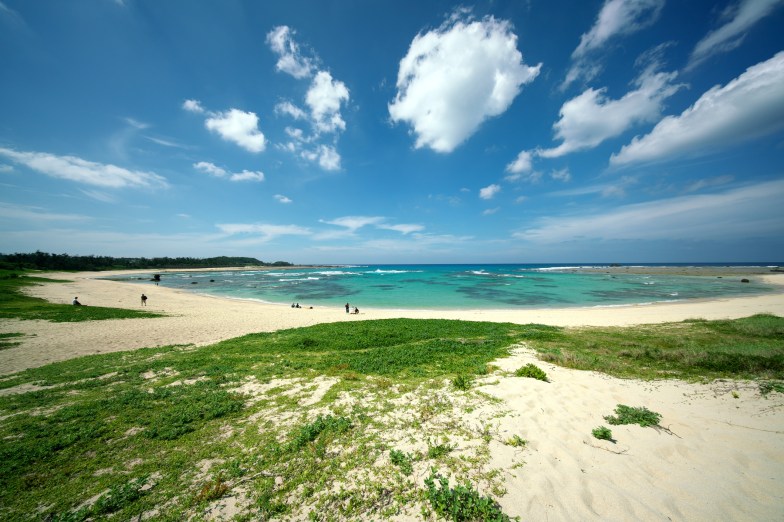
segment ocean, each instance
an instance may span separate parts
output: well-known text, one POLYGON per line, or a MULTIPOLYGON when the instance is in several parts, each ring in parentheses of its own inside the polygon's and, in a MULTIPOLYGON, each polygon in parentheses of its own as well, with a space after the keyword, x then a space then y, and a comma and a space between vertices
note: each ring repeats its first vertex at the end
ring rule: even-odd
MULTIPOLYGON (((643 275, 612 273, 583 273, 570 270, 578 267, 565 265, 507 264, 497 265, 450 264, 446 265, 374 265, 258 270, 235 270, 195 272, 162 272, 160 285, 210 295, 302 306, 328 306, 343 307, 346 303, 361 308, 424 309, 513 309, 614 306, 760 294, 775 291, 771 286, 759 282, 741 283, 738 276, 689 276, 665 274, 643 275)), ((111 279, 151 284, 152 270, 149 276, 129 275, 111 279)), ((637 266, 679 266, 671 264, 637 266)))

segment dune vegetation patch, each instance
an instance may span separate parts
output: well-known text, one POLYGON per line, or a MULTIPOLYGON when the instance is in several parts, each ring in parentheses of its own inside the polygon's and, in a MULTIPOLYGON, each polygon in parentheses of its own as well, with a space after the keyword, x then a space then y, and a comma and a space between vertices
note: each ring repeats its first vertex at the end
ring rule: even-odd
MULTIPOLYGON (((665 376, 762 378, 768 393, 780 393, 783 319, 759 316, 717 324, 697 321, 652 327, 620 329, 567 329, 537 325, 400 319, 338 323, 249 335, 202 347, 169 346, 83 357, 20 372, 0 379, 0 389, 15 390, 0 397, 0 519, 13 520, 35 516, 46 520, 131 519, 182 520, 214 517, 253 520, 276 518, 349 519, 385 519, 397 516, 453 516, 506 518, 498 502, 506 493, 505 480, 526 463, 527 439, 498 429, 498 420, 510 413, 506 404, 481 389, 512 374, 492 364, 522 346, 535 348, 551 361, 577 361, 593 370, 647 379, 665 376), (752 354, 768 362, 738 369, 732 365, 706 370, 697 357, 675 365, 673 356, 646 358, 639 354, 682 350, 690 342, 706 353, 733 354, 732 342, 752 348, 752 354), (514 448, 514 458, 493 460, 493 450, 514 448)), ((524 386, 543 386, 533 381, 524 386)))

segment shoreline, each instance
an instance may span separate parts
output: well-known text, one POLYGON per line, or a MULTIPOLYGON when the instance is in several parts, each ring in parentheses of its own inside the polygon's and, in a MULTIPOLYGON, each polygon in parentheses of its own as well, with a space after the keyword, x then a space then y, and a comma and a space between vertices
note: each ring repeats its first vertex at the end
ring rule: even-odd
POLYGON ((343 307, 310 306, 306 303, 302 308, 251 300, 200 294, 187 290, 104 279, 114 274, 151 273, 144 271, 131 271, 61 273, 40 273, 44 277, 69 280, 69 283, 49 283, 25 288, 28 295, 67 305, 76 295, 86 305, 145 310, 166 314, 160 318, 55 323, 0 318, 0 333, 22 333, 19 346, 0 351, 0 376, 84 355, 171 345, 206 345, 252 333, 310 326, 321 323, 394 318, 443 319, 528 324, 534 323, 565 327, 623 326, 682 321, 688 319, 733 319, 763 313, 784 316, 784 273, 745 274, 777 287, 775 292, 752 296, 686 300, 674 302, 592 307, 518 309, 480 309, 446 310, 361 308, 359 314, 346 314, 343 307), (141 308, 139 297, 143 291, 148 297, 147 307, 141 308))

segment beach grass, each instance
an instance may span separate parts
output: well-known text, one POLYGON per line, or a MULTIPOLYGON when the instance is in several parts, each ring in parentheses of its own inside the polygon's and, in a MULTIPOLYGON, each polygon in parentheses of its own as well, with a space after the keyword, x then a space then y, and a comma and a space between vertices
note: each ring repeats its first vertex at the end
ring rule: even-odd
POLYGON ((759 316, 733 321, 699 321, 627 328, 563 328, 546 326, 440 320, 397 319, 328 324, 245 336, 204 347, 173 346, 88 356, 0 377, 0 520, 67 520, 152 518, 159 520, 218 517, 252 520, 283 517, 315 519, 383 519, 402 514, 431 517, 453 513, 504 518, 495 500, 504 494, 504 475, 525 463, 526 441, 496 432, 494 415, 504 415, 496 400, 480 390, 483 379, 495 380, 505 372, 490 364, 520 346, 533 347, 551 362, 629 377, 706 379, 714 377, 764 379, 769 393, 781 392, 784 318, 759 316), (504 469, 491 466, 490 445, 514 445, 520 455, 504 469), (737 363, 747 353, 753 363, 737 363))
POLYGON ((597 371, 623 378, 657 379, 674 377, 690 381, 702 381, 720 378, 749 379, 784 379, 784 317, 761 314, 741 319, 708 321, 698 320, 631 327, 583 327, 562 330, 558 336, 544 340, 533 340, 529 345, 537 350, 543 360, 574 369, 597 371))
POLYGON ((25 320, 43 320, 55 322, 71 322, 116 319, 161 317, 161 314, 116 308, 88 306, 79 306, 51 303, 46 300, 25 295, 21 290, 26 286, 51 283, 62 283, 68 281, 45 278, 32 275, 28 272, 21 272, 0 270, 0 318, 15 318, 25 320))

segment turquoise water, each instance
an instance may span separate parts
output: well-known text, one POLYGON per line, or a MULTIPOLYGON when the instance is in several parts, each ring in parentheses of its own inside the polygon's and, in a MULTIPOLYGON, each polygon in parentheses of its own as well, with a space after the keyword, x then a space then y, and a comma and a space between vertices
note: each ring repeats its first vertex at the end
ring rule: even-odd
MULTIPOLYGON (((759 294, 774 291, 770 286, 759 283, 741 283, 738 277, 698 277, 663 275, 641 275, 564 272, 553 266, 537 265, 371 265, 365 266, 276 270, 232 270, 213 272, 175 272, 162 274, 160 285, 206 294, 287 304, 298 303, 302 306, 344 306, 346 302, 361 308, 432 309, 509 309, 605 306, 759 294)), ((122 279, 140 281, 137 274, 122 279)), ((148 276, 143 284, 150 284, 148 276)))

